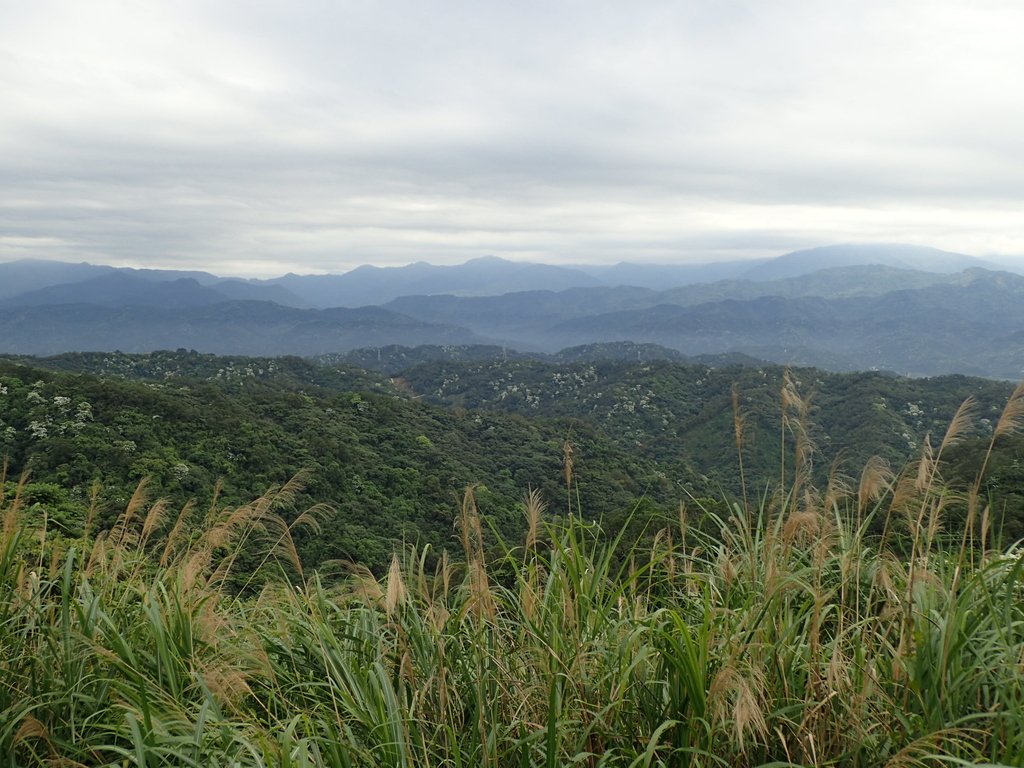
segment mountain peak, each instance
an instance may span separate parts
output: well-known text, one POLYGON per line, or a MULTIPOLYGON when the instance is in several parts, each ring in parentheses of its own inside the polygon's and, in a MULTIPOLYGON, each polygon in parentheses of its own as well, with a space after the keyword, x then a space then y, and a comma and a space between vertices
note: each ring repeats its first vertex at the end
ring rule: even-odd
POLYGON ((745 279, 760 281, 799 276, 828 268, 874 265, 945 274, 955 274, 971 267, 992 268, 991 264, 975 257, 960 253, 946 251, 928 246, 901 244, 869 243, 865 244, 844 244, 824 246, 791 252, 752 267, 741 276, 745 279))

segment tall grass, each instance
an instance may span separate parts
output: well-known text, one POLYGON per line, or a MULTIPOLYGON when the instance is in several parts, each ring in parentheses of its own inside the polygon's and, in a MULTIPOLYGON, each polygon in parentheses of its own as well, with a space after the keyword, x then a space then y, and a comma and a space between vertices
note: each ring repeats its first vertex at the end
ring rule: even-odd
MULTIPOLYGON (((0 501, 0 754, 7 765, 264 766, 890 766, 1024 763, 1024 559, 1020 550, 986 551, 976 538, 942 535, 944 514, 971 495, 942 486, 940 456, 929 453, 897 476, 872 461, 857 484, 837 479, 821 494, 809 486, 808 445, 800 445, 788 464, 790 488, 751 506, 736 503, 726 519, 693 507, 641 544, 624 545, 575 513, 561 523, 545 522, 544 504, 535 492, 524 499, 524 540, 488 555, 471 488, 459 509, 458 557, 401 551, 381 578, 355 567, 341 583, 326 583, 295 560, 292 530, 276 512, 296 491, 291 484, 239 509, 183 510, 176 516, 140 491, 109 533, 62 539, 28 516, 17 489, 0 501), (258 538, 266 542, 266 557, 248 565, 260 573, 239 593, 240 547, 258 538)), ((804 435, 796 392, 789 393, 794 428, 804 435)), ((300 523, 318 524, 316 510, 300 523)))

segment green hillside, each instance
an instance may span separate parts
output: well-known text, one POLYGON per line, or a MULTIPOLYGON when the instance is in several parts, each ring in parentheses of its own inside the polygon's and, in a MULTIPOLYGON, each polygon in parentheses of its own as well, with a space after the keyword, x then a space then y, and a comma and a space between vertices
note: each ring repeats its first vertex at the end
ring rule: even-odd
MULTIPOLYGON (((327 503, 337 512, 322 535, 299 542, 307 561, 356 560, 380 569, 401 543, 451 544, 454 501, 467 485, 480 483, 481 505, 499 531, 514 530, 520 494, 534 486, 555 509, 564 501, 565 448, 571 448, 581 509, 614 527, 641 504, 637 536, 651 517, 674 516, 679 503, 712 496, 755 497, 785 481, 781 465, 796 448, 796 414, 789 413, 783 438, 781 396, 786 372, 777 366, 703 365, 659 361, 589 360, 567 363, 530 359, 451 360, 483 351, 449 349, 445 359, 419 364, 390 379, 352 366, 320 365, 298 358, 219 357, 182 351, 147 354, 79 353, 0 364, 6 393, 0 401, 0 447, 9 456, 11 476, 29 468, 42 496, 58 500, 69 525, 83 518, 94 483, 106 510, 120 509, 143 477, 149 478, 149 494, 178 504, 210 496, 217 485, 225 502, 241 503, 301 472, 309 473, 301 503, 327 503), (742 418, 742 477, 734 420, 742 418)), ((855 484, 863 467, 876 455, 896 468, 919 457, 927 435, 938 441, 960 404, 970 396, 976 403, 964 442, 950 453, 950 472, 962 487, 980 464, 985 440, 1010 392, 1009 384, 965 377, 907 379, 876 373, 838 374, 802 368, 791 375, 805 408, 798 418, 812 452, 808 466, 816 486, 824 487, 833 475, 855 484)), ((1011 437, 1004 437, 985 487, 1008 537, 1024 536, 1024 501, 1014 483, 1024 451, 1011 437)), ((402 358, 439 352, 400 352, 402 358)))
POLYGON ((210 499, 219 484, 222 502, 240 504, 302 472, 309 476, 297 505, 325 502, 336 511, 321 535, 299 542, 308 563, 345 558, 380 569, 403 543, 428 543, 439 549, 451 544, 454 509, 465 486, 477 483, 481 508, 501 531, 518 524, 517 502, 527 486, 539 487, 552 502, 564 497, 561 481, 565 441, 572 443, 582 503, 591 515, 621 514, 646 493, 667 504, 670 485, 651 461, 634 458, 591 425, 562 419, 525 419, 517 415, 444 409, 409 397, 376 377, 359 372, 330 370, 294 360, 231 359, 168 353, 149 356, 73 356, 47 361, 50 365, 93 367, 144 381, 45 370, 8 362, 0 364, 0 450, 8 457, 10 478, 28 469, 32 479, 27 498, 54 505, 51 515, 71 532, 81 528, 94 484, 100 487, 101 510, 106 517, 125 506, 141 478, 148 478, 151 498, 165 497, 178 508, 190 499, 210 499))
MULTIPOLYGON (((778 462, 784 368, 776 366, 708 366, 657 361, 645 362, 599 361, 564 365, 538 361, 492 360, 478 363, 430 362, 402 371, 400 380, 424 398, 451 406, 548 417, 570 417, 595 424, 625 449, 668 466, 685 466, 732 491, 738 491, 737 462, 733 422, 732 390, 735 385, 745 423, 746 459, 754 477, 772 479, 778 462)), ((974 434, 985 435, 1013 388, 1005 383, 959 376, 912 380, 879 373, 835 374, 813 369, 794 370, 795 384, 809 405, 807 416, 821 480, 838 458, 849 472, 857 472, 872 455, 879 455, 898 466, 917 455, 926 434, 941 435, 961 402, 970 395, 979 402, 974 434)))

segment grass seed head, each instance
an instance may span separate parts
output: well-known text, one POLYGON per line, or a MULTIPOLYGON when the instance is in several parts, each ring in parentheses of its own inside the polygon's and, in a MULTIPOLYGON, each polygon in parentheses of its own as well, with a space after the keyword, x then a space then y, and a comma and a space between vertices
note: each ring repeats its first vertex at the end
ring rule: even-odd
POLYGON ((403 579, 400 561, 396 553, 392 558, 388 572, 384 604, 386 613, 389 617, 393 616, 397 608, 405 602, 408 596, 408 591, 403 579))

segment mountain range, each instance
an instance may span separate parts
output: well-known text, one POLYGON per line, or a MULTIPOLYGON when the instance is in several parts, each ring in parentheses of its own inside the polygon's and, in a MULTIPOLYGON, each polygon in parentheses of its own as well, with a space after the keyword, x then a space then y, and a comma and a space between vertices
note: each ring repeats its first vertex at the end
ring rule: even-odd
MULTIPOLYGON (((323 308, 380 305, 406 295, 490 296, 534 290, 559 291, 574 288, 629 286, 654 290, 731 280, 762 281, 796 277, 831 268, 872 265, 947 274, 975 267, 995 269, 999 266, 971 256, 920 246, 898 245, 837 245, 798 251, 774 258, 700 264, 639 264, 624 262, 610 266, 571 267, 511 261, 495 257, 480 257, 458 265, 431 265, 423 261, 400 267, 361 266, 342 274, 306 275, 289 274, 266 280, 246 280, 219 277, 208 272, 129 268, 35 260, 0 263, 0 304, 15 299, 20 303, 62 303, 67 295, 96 291, 124 297, 113 301, 130 304, 139 285, 156 286, 185 279, 234 299, 269 300, 289 306, 323 308), (64 292, 44 293, 32 297, 31 293, 60 287, 64 292)), ((143 303, 157 299, 151 294, 143 303)))
POLYGON ((281 355, 327 355, 390 345, 498 345, 528 353, 552 353, 566 347, 617 342, 657 345, 683 355, 731 355, 839 370, 882 369, 916 375, 959 373, 1014 379, 1024 374, 1024 278, 970 256, 915 246, 829 246, 763 260, 702 265, 627 265, 574 268, 482 258, 454 266, 362 267, 341 275, 288 275, 271 280, 226 279, 206 272, 125 269, 99 265, 20 261, 0 264, 0 353, 43 354, 90 350, 144 351, 183 348, 222 354, 281 355))

